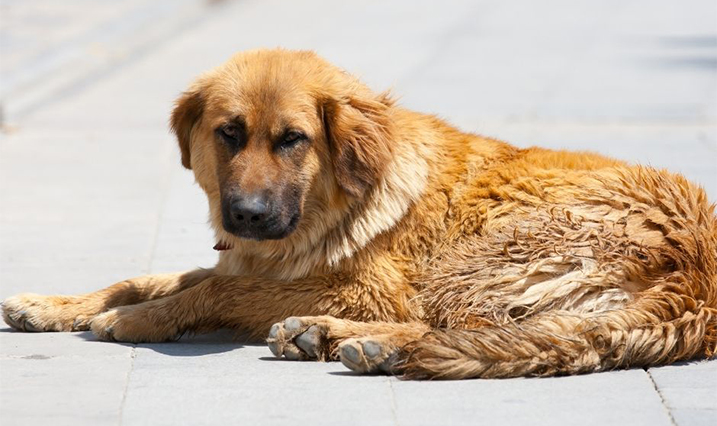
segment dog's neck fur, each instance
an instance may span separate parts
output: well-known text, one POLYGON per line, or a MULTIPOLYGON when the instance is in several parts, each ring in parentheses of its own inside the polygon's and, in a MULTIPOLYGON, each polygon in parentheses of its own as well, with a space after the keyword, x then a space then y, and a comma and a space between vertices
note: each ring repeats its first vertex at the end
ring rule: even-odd
POLYGON ((362 200, 356 200, 343 208, 333 208, 326 205, 309 207, 305 213, 304 223, 289 237, 282 240, 258 242, 240 239, 224 231, 218 214, 211 214, 212 222, 218 241, 230 244, 234 248, 220 252, 220 260, 216 267, 218 273, 236 275, 258 275, 268 278, 291 280, 335 270, 342 262, 353 257, 378 235, 394 227, 404 216, 412 204, 421 197, 427 185, 429 173, 428 159, 432 156, 433 149, 424 142, 433 138, 420 138, 415 135, 400 135, 402 149, 396 151, 382 176, 362 200))

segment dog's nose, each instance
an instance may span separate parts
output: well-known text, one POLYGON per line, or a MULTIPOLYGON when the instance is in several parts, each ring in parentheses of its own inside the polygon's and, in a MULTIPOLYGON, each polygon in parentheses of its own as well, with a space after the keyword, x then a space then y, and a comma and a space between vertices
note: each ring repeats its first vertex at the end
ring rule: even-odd
POLYGON ((257 225, 263 222, 268 212, 268 205, 266 201, 263 197, 256 195, 245 197, 241 197, 233 201, 230 206, 230 212, 233 219, 238 223, 243 223, 253 225, 257 225))

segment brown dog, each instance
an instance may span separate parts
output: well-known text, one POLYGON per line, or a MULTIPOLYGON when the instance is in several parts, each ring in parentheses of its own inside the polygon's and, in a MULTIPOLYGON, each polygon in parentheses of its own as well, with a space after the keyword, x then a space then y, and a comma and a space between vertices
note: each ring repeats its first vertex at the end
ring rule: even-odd
POLYGON ((384 371, 412 378, 457 378, 568 374, 635 366, 648 366, 715 354, 717 343, 717 218, 702 189, 678 175, 645 167, 635 167, 596 155, 514 148, 504 143, 461 132, 436 118, 400 108, 386 94, 376 95, 356 79, 309 52, 272 50, 242 53, 199 79, 178 101, 170 122, 178 139, 184 167, 191 168, 206 194, 221 255, 215 268, 173 275, 154 275, 127 280, 97 292, 79 296, 18 295, 4 301, 4 319, 12 327, 27 331, 91 330, 101 339, 134 342, 168 341, 184 333, 232 327, 266 339, 275 355, 289 359, 339 359, 351 369, 362 372, 384 371))

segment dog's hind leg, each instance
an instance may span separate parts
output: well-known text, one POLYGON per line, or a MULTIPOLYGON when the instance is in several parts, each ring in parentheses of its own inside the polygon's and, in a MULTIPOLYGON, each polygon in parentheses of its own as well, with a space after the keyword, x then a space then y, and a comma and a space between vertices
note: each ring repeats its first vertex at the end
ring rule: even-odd
POLYGON ((588 202, 553 208, 548 216, 538 209, 513 218, 514 232, 508 227, 451 247, 426 275, 421 296, 427 319, 436 329, 404 347, 396 363, 404 377, 422 379, 494 378, 533 375, 539 376, 584 373, 619 368, 652 366, 698 357, 712 357, 717 351, 717 222, 713 206, 707 203, 703 191, 686 183, 683 178, 648 169, 637 169, 624 172, 610 191, 581 196, 588 202))
POLYGON ((185 273, 150 275, 126 280, 96 292, 75 296, 56 295, 48 296, 33 294, 22 294, 5 299, 2 303, 3 316, 6 323, 16 329, 24 331, 73 331, 88 330, 90 321, 93 317, 114 307, 135 304, 171 295, 195 285, 213 274, 212 270, 201 269, 185 273))
POLYGON ((593 315, 572 314, 568 312, 556 312, 541 314, 523 322, 468 330, 450 329, 438 329, 407 345, 395 361, 400 373, 404 378, 419 379, 503 378, 522 376, 543 376, 585 373, 621 368, 653 366, 696 357, 714 355, 717 343, 717 310, 676 294, 658 294, 654 292, 626 308, 593 315))

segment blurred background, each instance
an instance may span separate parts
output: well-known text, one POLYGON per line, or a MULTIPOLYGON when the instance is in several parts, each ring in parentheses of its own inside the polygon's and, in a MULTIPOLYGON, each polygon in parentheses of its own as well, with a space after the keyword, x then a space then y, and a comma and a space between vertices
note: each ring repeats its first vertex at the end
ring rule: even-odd
POLYGON ((189 171, 182 170, 176 145, 166 126, 174 98, 200 73, 223 62, 235 51, 261 47, 309 48, 360 77, 376 90, 391 88, 405 106, 441 116, 465 130, 503 139, 515 144, 596 151, 616 157, 681 172, 704 186, 717 201, 717 2, 709 0, 656 1, 652 0, 436 1, 111 0, 0 0, 0 103, 2 111, 2 133, 0 137, 0 298, 19 291, 81 293, 132 275, 212 265, 214 240, 206 224, 206 204, 189 171))

